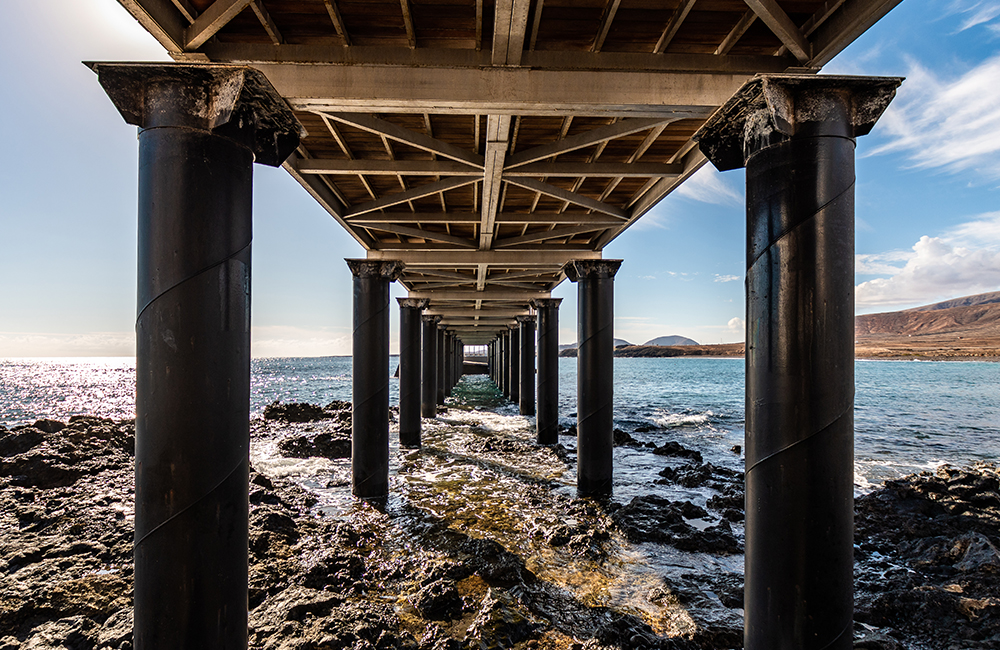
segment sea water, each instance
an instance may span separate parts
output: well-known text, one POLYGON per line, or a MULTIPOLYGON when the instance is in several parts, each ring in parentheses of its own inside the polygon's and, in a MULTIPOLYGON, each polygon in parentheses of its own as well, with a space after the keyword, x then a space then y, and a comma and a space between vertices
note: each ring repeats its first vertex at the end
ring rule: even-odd
MULTIPOLYGON (((885 479, 947 464, 964 465, 980 460, 996 461, 1000 456, 1000 363, 955 361, 937 362, 860 360, 856 362, 855 458, 856 484, 875 486, 885 479)), ((637 428, 653 427, 651 432, 632 435, 641 440, 656 442, 668 435, 686 446, 701 450, 708 461, 729 464, 739 458, 730 450, 744 443, 744 364, 742 359, 709 358, 615 358, 615 426, 631 433, 637 428)), ((9 427, 43 418, 65 419, 77 413, 117 418, 134 417, 135 361, 131 358, 40 358, 0 360, 0 423, 9 427)), ((345 357, 253 359, 251 366, 251 414, 257 416, 272 401, 305 401, 319 404, 351 399, 351 357, 345 357)), ((560 362, 560 420, 567 427, 576 420, 576 359, 562 358, 560 362)), ((644 462, 646 455, 624 449, 616 450, 616 468, 644 462)), ((398 404, 398 380, 390 378, 390 404, 398 404)), ((516 415, 517 407, 509 403, 496 406, 500 414, 516 415)), ((389 373, 396 370, 398 358, 390 358, 389 373)))

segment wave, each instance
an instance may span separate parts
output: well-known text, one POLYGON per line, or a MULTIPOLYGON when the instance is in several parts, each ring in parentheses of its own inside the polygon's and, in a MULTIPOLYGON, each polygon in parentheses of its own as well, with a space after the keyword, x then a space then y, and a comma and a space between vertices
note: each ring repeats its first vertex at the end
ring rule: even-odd
POLYGON ((715 414, 710 410, 700 413, 680 412, 682 413, 672 413, 658 408, 654 415, 646 419, 662 428, 674 428, 707 424, 715 414))

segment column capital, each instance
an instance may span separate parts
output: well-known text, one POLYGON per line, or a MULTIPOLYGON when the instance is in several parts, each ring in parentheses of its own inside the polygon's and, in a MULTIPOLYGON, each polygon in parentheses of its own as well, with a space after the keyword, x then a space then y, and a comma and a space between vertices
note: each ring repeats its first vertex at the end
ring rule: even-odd
POLYGON ((623 261, 620 259, 601 259, 599 260, 574 260, 566 263, 562 270, 569 280, 573 282, 577 282, 582 279, 606 279, 613 278, 618 271, 623 261))
POLYGON ((404 264, 400 261, 390 260, 345 259, 352 273, 355 277, 366 278, 384 278, 391 282, 396 280, 402 272, 404 264))
POLYGON ((100 84, 127 123, 143 128, 168 127, 186 127, 206 130, 235 141, 251 150, 257 163, 279 167, 296 148, 306 132, 287 104, 262 73, 252 67, 215 64, 185 65, 181 64, 115 63, 87 63, 97 75, 100 84))
POLYGON ((532 313, 528 315, 522 315, 516 316, 517 323, 535 322, 535 317, 532 313))
POLYGON ((423 322, 436 325, 438 323, 442 320, 442 316, 438 315, 434 315, 422 314, 421 318, 423 322))
POLYGON ((558 309, 563 299, 561 298, 537 298, 531 300, 530 304, 536 309, 554 308, 558 309))
POLYGON ((748 80, 738 92, 693 135, 703 153, 720 172, 744 167, 749 156, 764 145, 797 135, 823 135, 855 138, 869 133, 895 95, 902 78, 828 75, 761 75, 748 80))
POLYGON ((411 298, 396 298, 400 308, 413 309, 424 309, 429 303, 429 299, 411 298))

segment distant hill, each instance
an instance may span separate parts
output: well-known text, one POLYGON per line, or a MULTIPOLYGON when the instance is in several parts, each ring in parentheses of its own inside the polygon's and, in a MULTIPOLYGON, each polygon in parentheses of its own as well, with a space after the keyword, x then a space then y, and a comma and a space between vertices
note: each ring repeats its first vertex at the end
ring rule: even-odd
MULTIPOLYGON (((632 344, 624 339, 614 338, 613 341, 613 346, 616 348, 624 346, 631 346, 632 344)), ((559 345, 559 349, 560 351, 577 348, 577 343, 572 343, 559 345)))
POLYGON ((677 335, 675 335, 658 337, 644 343, 643 346, 678 346, 699 345, 699 343, 689 338, 677 335))
POLYGON ((987 337, 1000 336, 1000 292, 991 292, 941 302, 901 311, 856 316, 856 337, 860 339, 893 337, 936 336, 948 335, 960 338, 969 337, 987 337))

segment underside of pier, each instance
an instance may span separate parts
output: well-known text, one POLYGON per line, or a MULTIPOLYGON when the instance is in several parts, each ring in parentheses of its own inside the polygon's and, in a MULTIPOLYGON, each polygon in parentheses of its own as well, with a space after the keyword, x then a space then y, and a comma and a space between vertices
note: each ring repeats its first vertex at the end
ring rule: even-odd
POLYGON ((400 444, 420 448, 420 416, 434 417, 462 373, 462 345, 489 345, 490 376, 525 415, 535 414, 539 444, 553 444, 558 438, 558 301, 550 292, 565 279, 578 284, 578 490, 602 497, 613 490, 613 286, 621 260, 602 259, 605 247, 710 160, 719 170, 747 167, 747 409, 746 648, 851 648, 854 142, 878 120, 900 79, 827 77, 815 73, 900 1, 883 0, 118 0, 172 55, 176 64, 90 63, 125 121, 140 127, 138 347, 137 351, 135 648, 245 647, 250 267, 252 162, 283 167, 366 251, 364 259, 348 260, 354 284, 353 490, 361 499, 385 499, 389 488, 389 283, 398 282, 410 292, 401 302, 400 444))

